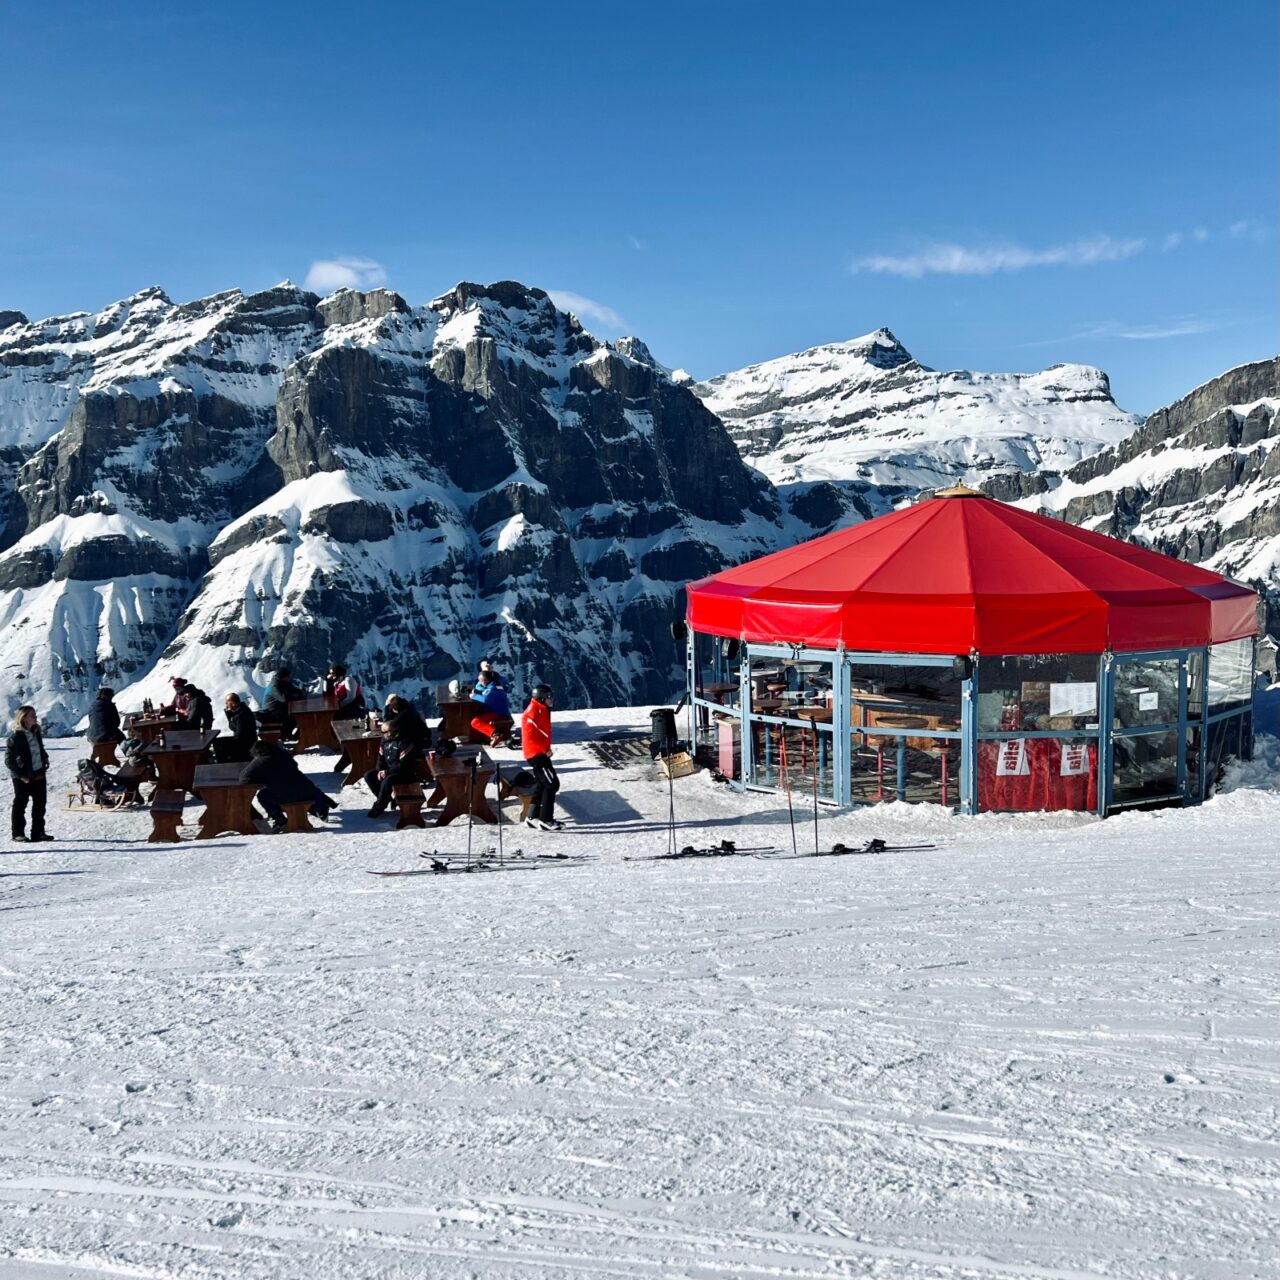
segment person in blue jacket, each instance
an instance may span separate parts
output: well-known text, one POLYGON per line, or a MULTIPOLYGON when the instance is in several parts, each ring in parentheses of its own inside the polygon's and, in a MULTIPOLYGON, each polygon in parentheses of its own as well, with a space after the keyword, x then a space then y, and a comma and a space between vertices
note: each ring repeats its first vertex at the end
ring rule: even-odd
POLYGON ((477 683, 471 695, 472 702, 480 704, 480 708, 471 721, 471 728, 489 740, 491 746, 500 747, 507 742, 512 722, 507 692, 499 682, 495 672, 487 666, 480 671, 477 683))

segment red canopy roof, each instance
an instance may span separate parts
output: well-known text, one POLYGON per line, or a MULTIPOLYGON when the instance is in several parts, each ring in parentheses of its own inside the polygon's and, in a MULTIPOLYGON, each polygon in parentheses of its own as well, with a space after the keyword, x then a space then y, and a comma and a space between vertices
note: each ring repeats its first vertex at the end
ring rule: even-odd
POLYGON ((1148 650, 1197 646, 1256 635, 1256 593, 1197 566, 964 490, 960 496, 938 497, 705 578, 688 586, 688 622, 694 631, 751 640, 888 652, 1018 654, 1148 650))

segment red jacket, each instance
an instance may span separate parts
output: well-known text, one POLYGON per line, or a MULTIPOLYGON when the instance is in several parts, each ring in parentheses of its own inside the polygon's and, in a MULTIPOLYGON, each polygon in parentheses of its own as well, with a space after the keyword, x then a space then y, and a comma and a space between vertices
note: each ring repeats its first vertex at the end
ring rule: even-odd
POLYGON ((527 761, 541 754, 552 755, 551 736, 551 716, 549 706, 532 698, 522 715, 522 726, 521 741, 524 757, 527 761))

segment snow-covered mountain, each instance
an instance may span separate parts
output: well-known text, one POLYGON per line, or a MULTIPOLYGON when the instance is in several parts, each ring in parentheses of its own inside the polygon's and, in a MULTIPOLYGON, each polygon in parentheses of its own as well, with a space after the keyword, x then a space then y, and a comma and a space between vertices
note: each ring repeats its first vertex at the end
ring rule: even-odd
POLYGON ((1280 436, 1280 359, 1270 359, 1235 367, 1150 416, 1134 435, 1081 461, 1062 476, 1005 476, 984 486, 995 496, 1063 517, 1073 523, 1140 543, 1261 587, 1269 604, 1269 631, 1274 635, 1280 622, 1280 450, 1275 447, 1280 436))
POLYGON ((813 528, 828 528, 851 515, 877 515, 923 491, 962 481, 971 484, 1004 472, 1060 471, 1132 433, 1142 420, 1116 407, 1104 372, 1084 365, 1057 365, 1033 374, 994 374, 963 371, 937 372, 918 363, 888 329, 855 339, 821 346, 692 384, 693 389, 723 421, 747 461, 767 475, 782 492, 793 512, 813 528))
POLYGON ((9 312, 0 331, 0 685, 9 703, 30 699, 56 729, 74 724, 101 683, 128 690, 126 702, 166 693, 168 675, 182 673, 215 694, 234 689, 256 696, 279 664, 313 676, 332 659, 349 660, 374 690, 420 696, 489 655, 520 690, 537 677, 557 684, 566 705, 666 699, 682 678, 669 628, 684 581, 772 547, 781 534, 779 502, 767 480, 745 466, 720 423, 634 339, 605 345, 536 289, 510 283, 461 286, 419 309, 389 291, 339 292, 324 300, 288 284, 250 296, 233 291, 179 306, 152 288, 102 311, 35 323, 9 312))

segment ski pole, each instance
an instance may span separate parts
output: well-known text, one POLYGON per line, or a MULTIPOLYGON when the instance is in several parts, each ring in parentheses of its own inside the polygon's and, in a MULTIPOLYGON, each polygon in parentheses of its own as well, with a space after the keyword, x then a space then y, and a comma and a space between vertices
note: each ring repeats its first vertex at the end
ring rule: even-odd
POLYGON ((813 783, 813 801, 814 823, 815 854, 819 849, 818 804, 818 734, 815 720, 812 724, 813 734, 813 758, 814 762, 813 783))
POLYGON ((497 837, 499 860, 500 866, 504 865, 503 835, 502 830, 503 821, 502 800, 502 783, 500 762, 494 759, 497 812, 497 837))
POLYGON ((474 815, 474 793, 476 777, 476 757, 472 757, 469 768, 469 793, 467 840, 467 871, 471 869, 472 838, 474 815))
POLYGON ((779 726, 780 759, 784 780, 788 804, 789 819, 793 849, 793 854, 798 855, 795 822, 791 786, 787 759, 785 730, 783 726, 779 726))

